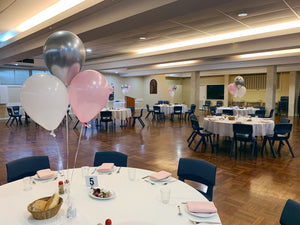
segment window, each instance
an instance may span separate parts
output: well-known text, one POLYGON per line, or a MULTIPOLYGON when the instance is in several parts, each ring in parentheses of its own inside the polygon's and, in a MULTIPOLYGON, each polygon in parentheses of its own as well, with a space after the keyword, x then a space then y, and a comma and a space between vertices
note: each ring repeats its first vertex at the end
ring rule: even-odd
POLYGON ((157 81, 154 79, 153 78, 150 82, 150 94, 157 94, 157 81))

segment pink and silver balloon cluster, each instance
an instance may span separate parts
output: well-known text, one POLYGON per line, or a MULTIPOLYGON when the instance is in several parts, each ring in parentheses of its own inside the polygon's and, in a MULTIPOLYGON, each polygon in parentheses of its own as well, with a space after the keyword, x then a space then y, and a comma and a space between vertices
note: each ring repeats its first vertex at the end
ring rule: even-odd
POLYGON ((237 97, 241 98, 242 97, 246 94, 246 89, 244 85, 244 81, 243 77, 239 76, 237 76, 236 78, 235 76, 234 82, 228 85, 228 92, 231 94, 236 98, 237 97))

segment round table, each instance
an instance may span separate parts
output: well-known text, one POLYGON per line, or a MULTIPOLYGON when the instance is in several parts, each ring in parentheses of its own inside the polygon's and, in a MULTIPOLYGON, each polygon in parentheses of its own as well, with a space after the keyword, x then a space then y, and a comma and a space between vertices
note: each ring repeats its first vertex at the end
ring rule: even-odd
POLYGON ((216 113, 221 114, 222 114, 224 109, 233 110, 233 115, 236 116, 245 116, 251 114, 255 114, 256 111, 260 109, 259 108, 255 108, 251 107, 243 108, 242 109, 238 107, 219 107, 216 109, 216 113))
POLYGON ((253 126, 253 136, 264 136, 269 134, 273 134, 274 125, 274 121, 262 118, 251 118, 251 121, 246 121, 250 118, 246 117, 240 117, 236 120, 229 120, 228 117, 225 118, 221 116, 216 116, 214 117, 210 117, 204 118, 203 125, 204 129, 214 134, 218 134, 220 136, 228 136, 233 137, 233 128, 232 124, 237 123, 249 124, 253 126))
MULTIPOLYGON (((76 210, 76 216, 73 218, 66 218, 66 212, 68 204, 66 203, 67 194, 61 195, 64 199, 62 207, 55 217, 45 220, 35 220, 27 210, 27 206, 33 201, 42 197, 49 196, 58 191, 58 181, 63 179, 67 176, 64 170, 64 176, 58 175, 58 179, 46 182, 36 181, 33 187, 30 191, 24 191, 22 187, 22 180, 20 180, 0 186, 0 192, 1 202, 0 206, 1 224, 27 225, 28 224, 50 224, 95 225, 99 223, 103 224, 108 217, 112 220, 113 225, 162 225, 167 224, 177 225, 191 224, 188 219, 193 217, 186 212, 183 202, 191 200, 196 201, 207 201, 204 196, 195 189, 188 185, 174 178, 175 182, 171 182, 164 186, 161 182, 154 185, 144 181, 143 177, 149 175, 154 172, 148 170, 136 169, 136 180, 131 182, 128 178, 128 167, 122 167, 119 174, 115 170, 111 175, 105 174, 100 174, 96 171, 93 175, 97 176, 100 187, 115 191, 115 197, 107 200, 101 200, 95 199, 89 196, 90 187, 85 186, 84 179, 81 174, 80 169, 75 169, 70 189, 70 201, 76 210), (171 197, 169 204, 163 204, 160 200, 160 190, 163 186, 171 189, 171 197), (182 215, 178 215, 178 210, 177 205, 181 206, 182 215)), ((220 222, 219 216, 216 213, 214 216, 206 218, 196 217, 202 221, 213 221, 220 222)), ((94 170, 90 167, 90 173, 94 170)))
POLYGON ((166 114, 164 115, 171 114, 174 112, 174 106, 182 106, 182 112, 183 114, 188 111, 188 109, 187 105, 182 104, 176 105, 160 104, 161 105, 157 105, 161 108, 161 112, 163 112, 166 114))

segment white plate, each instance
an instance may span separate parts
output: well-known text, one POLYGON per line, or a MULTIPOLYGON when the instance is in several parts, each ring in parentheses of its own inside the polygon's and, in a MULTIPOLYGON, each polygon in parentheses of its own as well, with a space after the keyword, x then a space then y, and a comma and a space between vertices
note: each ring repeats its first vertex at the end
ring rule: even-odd
MULTIPOLYGON (((101 198, 94 195, 93 194, 93 190, 91 190, 93 189, 89 190, 89 196, 92 198, 99 200, 107 200, 111 199, 115 197, 115 192, 111 190, 108 190, 112 193, 112 195, 110 197, 106 198, 101 198)), ((103 189, 105 190, 103 191, 109 191, 105 189, 103 189)))
MULTIPOLYGON (((113 169, 105 171, 99 171, 97 170, 98 173, 108 173, 112 172, 116 170, 116 166, 114 166, 113 169)), ((97 169, 98 169, 98 168, 97 167, 97 169)))
POLYGON ((57 173, 53 173, 55 174, 51 177, 47 178, 39 178, 37 174, 36 173, 33 177, 34 180, 39 181, 43 181, 55 179, 57 177, 57 173))
POLYGON ((148 178, 152 181, 155 182, 165 182, 169 181, 172 177, 170 176, 166 178, 161 180, 157 180, 150 177, 148 178))
POLYGON ((186 207, 184 207, 187 213, 191 215, 196 217, 200 217, 204 218, 207 217, 211 217, 217 215, 217 213, 194 213, 189 211, 187 207, 187 205, 184 206, 186 207))

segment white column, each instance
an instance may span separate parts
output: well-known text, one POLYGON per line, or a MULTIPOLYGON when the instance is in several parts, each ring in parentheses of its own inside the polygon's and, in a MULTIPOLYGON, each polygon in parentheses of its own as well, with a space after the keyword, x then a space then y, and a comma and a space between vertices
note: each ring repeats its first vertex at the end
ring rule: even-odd
MULTIPOLYGON (((275 109, 276 91, 276 82, 277 70, 277 66, 268 66, 267 68, 266 87, 266 97, 265 102, 266 114, 267 116, 271 109, 275 109)), ((273 113, 273 117, 274 119, 274 115, 273 113)))
POLYGON ((200 83, 200 72, 198 71, 196 71, 191 73, 191 86, 190 84, 191 90, 191 94, 190 98, 191 100, 191 104, 196 104, 196 108, 197 110, 195 112, 197 116, 199 113, 200 101, 199 97, 200 95, 199 91, 200 83))
POLYGON ((289 89, 289 99, 288 112, 288 116, 294 116, 295 112, 296 100, 296 71, 292 71, 291 73, 290 71, 289 89))
POLYGON ((223 104, 226 108, 228 105, 228 95, 229 97, 228 93, 229 77, 229 75, 224 75, 224 100, 223 104))

